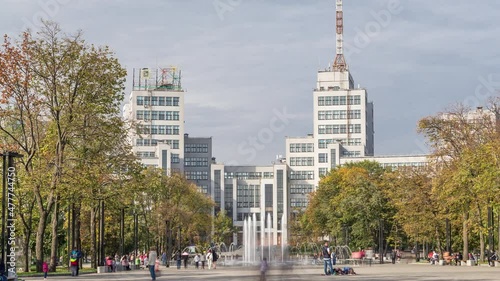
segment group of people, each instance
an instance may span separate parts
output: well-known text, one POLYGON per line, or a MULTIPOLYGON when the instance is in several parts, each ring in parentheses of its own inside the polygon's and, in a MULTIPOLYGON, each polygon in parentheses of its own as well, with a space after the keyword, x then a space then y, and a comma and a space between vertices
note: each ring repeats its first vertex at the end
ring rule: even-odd
MULTIPOLYGON (((215 249, 216 248, 211 248, 207 251, 203 251, 203 253, 197 253, 194 255, 193 260, 196 269, 205 269, 205 264, 207 264, 208 269, 216 269, 217 267, 217 261, 219 257, 215 249)), ((181 261, 185 262, 184 263, 184 268, 188 268, 187 267, 189 256, 190 255, 186 252, 180 254, 180 252, 176 254, 177 269, 181 269, 181 261)))
POLYGON ((335 252, 330 250, 329 246, 327 241, 325 241, 324 245, 322 248, 322 255, 324 263, 324 275, 356 275, 352 267, 339 267, 335 268, 332 266, 336 264, 336 256, 335 252))

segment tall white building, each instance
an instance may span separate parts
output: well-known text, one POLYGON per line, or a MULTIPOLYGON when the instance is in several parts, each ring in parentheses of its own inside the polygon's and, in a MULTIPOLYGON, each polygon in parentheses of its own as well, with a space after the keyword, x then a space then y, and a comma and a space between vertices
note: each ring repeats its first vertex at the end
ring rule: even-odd
POLYGON ((287 137, 285 141, 286 147, 286 158, 280 158, 271 166, 229 166, 216 162, 212 155, 212 138, 192 138, 184 134, 184 94, 180 82, 180 74, 174 69, 164 69, 154 74, 146 70, 134 71, 134 87, 130 97, 130 103, 123 109, 128 119, 137 122, 140 134, 131 134, 134 152, 139 156, 144 164, 163 168, 168 172, 176 171, 181 172, 200 187, 200 191, 210 195, 216 203, 214 213, 225 211, 233 219, 234 225, 240 227, 234 238, 235 244, 242 240, 242 228, 246 218, 256 216, 257 220, 270 218, 273 243, 280 244, 287 241, 286 223, 294 209, 304 209, 308 203, 308 194, 316 189, 321 178, 334 168, 345 163, 367 160, 378 161, 385 167, 416 166, 426 165, 427 160, 425 155, 413 156, 374 156, 374 132, 373 103, 369 101, 367 90, 356 86, 343 55, 343 23, 342 0, 337 0, 337 14, 336 29, 337 37, 336 56, 332 67, 318 72, 315 89, 312 94, 313 106, 313 133, 303 137, 287 137))
POLYGON ((167 172, 184 172, 184 91, 181 86, 181 79, 180 72, 175 68, 152 69, 145 68, 141 69, 134 69, 133 80, 133 87, 128 103, 124 108, 125 119, 135 122, 136 132, 130 132, 130 138, 134 154, 139 157, 144 165, 163 168, 167 172))

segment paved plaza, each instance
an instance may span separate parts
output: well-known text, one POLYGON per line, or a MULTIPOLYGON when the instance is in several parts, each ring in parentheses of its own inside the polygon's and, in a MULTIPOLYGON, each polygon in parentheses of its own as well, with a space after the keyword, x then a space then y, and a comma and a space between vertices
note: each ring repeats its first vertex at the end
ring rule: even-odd
MULTIPOLYGON (((353 267, 358 275, 348 276, 322 276, 323 266, 297 266, 287 269, 271 268, 268 273, 267 278, 268 281, 280 280, 322 280, 328 279, 347 280, 364 280, 387 281, 395 280, 399 281, 406 280, 412 281, 433 280, 477 280, 481 281, 492 280, 500 280, 500 267, 474 266, 476 267, 457 266, 442 266, 423 264, 393 264, 375 265, 370 266, 353 267)), ((259 273, 257 268, 235 267, 220 267, 215 270, 198 270, 191 268, 178 270, 174 268, 169 268, 161 267, 161 276, 156 278, 158 281, 165 280, 214 280, 259 280, 259 273)), ((87 274, 76 277, 65 276, 57 277, 48 276, 48 280, 84 280, 88 281, 107 280, 151 280, 148 270, 136 270, 134 271, 99 274, 87 274)), ((23 279, 28 280, 43 280, 43 277, 31 277, 23 279)))

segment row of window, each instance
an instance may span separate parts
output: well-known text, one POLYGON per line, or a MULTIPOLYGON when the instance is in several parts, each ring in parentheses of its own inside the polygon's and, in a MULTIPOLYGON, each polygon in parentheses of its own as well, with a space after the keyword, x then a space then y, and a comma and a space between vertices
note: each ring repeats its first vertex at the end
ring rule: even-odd
POLYGON ((199 192, 204 194, 208 194, 208 185, 200 185, 202 186, 197 186, 199 192))
POLYGON ((136 113, 136 119, 139 120, 179 120, 179 111, 155 111, 141 110, 137 110, 136 113))
POLYGON ((184 161, 184 166, 187 167, 208 167, 208 158, 206 157, 186 157, 184 161))
POLYGON ((339 142, 343 145, 345 146, 346 145, 352 146, 357 145, 361 145, 361 138, 351 138, 349 139, 319 139, 318 142, 318 147, 321 149, 327 148, 328 144, 339 142))
POLYGON ((346 157, 359 157, 361 156, 361 152, 359 151, 343 151, 343 156, 346 157))
POLYGON ((418 167, 423 167, 427 165, 427 163, 425 162, 410 162, 406 163, 383 163, 381 164, 383 168, 388 167, 395 168, 407 166, 418 167))
POLYGON ((140 125, 138 129, 138 133, 141 134, 166 135, 179 135, 180 126, 178 125, 140 125))
POLYGON ((191 144, 185 144, 185 153, 208 153, 208 144, 193 144, 189 143, 191 144))
POLYGON ((314 164, 314 157, 290 157, 290 166, 313 166, 314 164))
POLYGON ((349 127, 345 124, 336 124, 332 125, 318 125, 318 134, 346 134, 347 132, 347 127, 349 132, 350 133, 361 133, 361 125, 359 124, 349 124, 349 127))
POLYGON ((225 179, 230 179, 234 178, 241 179, 258 179, 262 178, 266 179, 270 179, 274 178, 274 173, 272 172, 262 172, 264 173, 258 172, 225 172, 224 175, 225 179))
POLYGON ((148 139, 136 139, 136 146, 157 146, 158 143, 160 143, 164 142, 170 145, 172 149, 179 149, 179 140, 166 140, 148 139))
POLYGON ((318 111, 318 120, 336 120, 355 119, 361 119, 361 110, 350 110, 348 113, 347 110, 329 110, 325 111, 318 111))
POLYGON ((313 191, 314 187, 313 185, 309 184, 291 184, 290 187, 290 194, 308 194, 313 191))
POLYGON ((292 208, 295 207, 307 207, 308 203, 308 199, 306 198, 291 198, 290 201, 290 205, 292 208))
POLYGON ((139 151, 137 153, 136 151, 136 156, 140 158, 154 158, 155 156, 155 152, 139 151))
POLYGON ((313 152, 314 150, 314 148, 313 143, 290 143, 290 152, 313 152))
POLYGON ((290 174, 290 179, 293 180, 313 180, 314 178, 314 171, 291 171, 290 174))
POLYGON ((137 97, 136 101, 137 105, 144 105, 149 106, 147 105, 156 106, 179 106, 179 97, 168 97, 148 96, 137 96, 137 97))
POLYGON ((184 172, 186 179, 191 180, 208 180, 208 172, 206 171, 186 171, 184 172))
POLYGON ((342 105, 347 105, 348 100, 350 105, 360 105, 361 103, 361 96, 359 95, 353 95, 348 97, 350 98, 348 99, 347 100, 347 96, 319 96, 318 99, 318 106, 323 106, 342 105))
POLYGON ((259 185, 255 185, 249 184, 251 185, 238 185, 237 188, 237 207, 240 208, 244 208, 259 207, 260 205, 260 187, 259 185))

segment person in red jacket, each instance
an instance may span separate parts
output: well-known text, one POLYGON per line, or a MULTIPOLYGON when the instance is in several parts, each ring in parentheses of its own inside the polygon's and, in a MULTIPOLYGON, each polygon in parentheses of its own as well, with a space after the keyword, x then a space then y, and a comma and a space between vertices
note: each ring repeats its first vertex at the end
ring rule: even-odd
POLYGON ((47 262, 44 261, 42 265, 42 270, 44 273, 44 280, 46 280, 49 269, 47 262))

